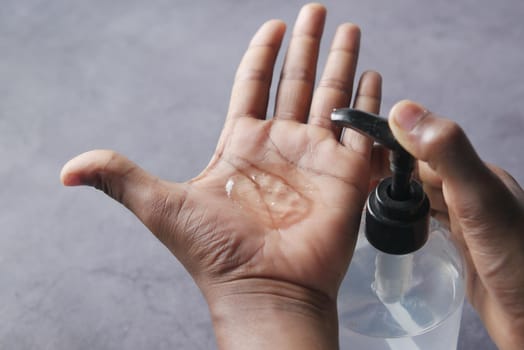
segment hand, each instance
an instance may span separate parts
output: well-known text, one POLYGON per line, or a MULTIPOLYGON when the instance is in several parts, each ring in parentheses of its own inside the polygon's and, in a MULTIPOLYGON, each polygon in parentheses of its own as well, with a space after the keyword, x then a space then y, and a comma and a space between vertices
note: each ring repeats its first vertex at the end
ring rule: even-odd
MULTIPOLYGON (((131 210, 187 268, 202 291, 209 305, 219 346, 225 348, 266 348, 273 345, 282 348, 335 348, 338 344, 336 306, 337 291, 351 258, 370 175, 371 141, 349 130, 339 143, 340 130, 333 129, 329 118, 332 108, 349 106, 359 47, 360 30, 353 24, 342 24, 336 32, 322 77, 313 95, 316 64, 325 17, 325 9, 318 4, 304 6, 297 19, 280 78, 273 119, 265 120, 273 69, 286 26, 276 20, 265 23, 254 36, 237 70, 226 122, 214 156, 207 168, 197 177, 185 183, 168 183, 152 176, 124 157, 111 151, 93 151, 78 156, 64 166, 61 176, 64 185, 89 185, 99 188, 131 210)), ((379 109, 381 80, 378 74, 369 72, 362 75, 354 102, 355 107, 376 113, 379 109)))
POLYGON ((406 100, 395 105, 390 114, 389 124, 395 136, 404 147, 419 160, 419 176, 430 199, 434 216, 450 227, 454 237, 461 247, 467 263, 467 276, 468 297, 473 306, 478 310, 489 333, 500 349, 523 349, 524 342, 524 191, 509 174, 498 168, 486 165, 480 160, 461 128, 450 120, 442 119, 418 105, 406 100))

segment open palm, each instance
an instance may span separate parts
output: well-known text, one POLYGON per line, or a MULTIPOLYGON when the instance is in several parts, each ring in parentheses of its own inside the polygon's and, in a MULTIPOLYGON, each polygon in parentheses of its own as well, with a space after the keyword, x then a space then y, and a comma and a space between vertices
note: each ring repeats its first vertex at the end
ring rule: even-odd
MULTIPOLYGON (((187 183, 168 183, 152 176, 124 157, 111 151, 91 151, 72 160, 63 168, 62 181, 67 185, 88 184, 99 188, 132 210, 187 268, 207 296, 212 286, 240 281, 270 281, 294 285, 319 292, 331 299, 336 298, 337 289, 349 262, 369 181, 370 140, 348 131, 339 143, 340 131, 332 128, 329 116, 333 108, 347 106, 350 102, 359 44, 359 29, 349 24, 338 27, 322 77, 313 95, 316 64, 326 11, 320 6, 311 5, 304 8, 297 19, 280 79, 273 119, 265 120, 273 69, 285 29, 281 21, 270 21, 263 25, 254 37, 237 71, 227 120, 215 154, 208 167, 197 177, 187 183)), ((354 103, 358 108, 377 113, 380 101, 380 77, 375 73, 367 73, 362 76, 354 103)))

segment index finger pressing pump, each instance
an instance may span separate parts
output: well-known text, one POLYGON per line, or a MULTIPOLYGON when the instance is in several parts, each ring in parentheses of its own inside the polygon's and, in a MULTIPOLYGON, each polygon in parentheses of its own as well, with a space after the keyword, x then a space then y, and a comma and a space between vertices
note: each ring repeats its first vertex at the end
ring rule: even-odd
POLYGON ((334 110, 330 118, 335 125, 355 130, 366 135, 390 150, 390 168, 393 175, 382 180, 368 197, 354 254, 347 274, 340 288, 338 309, 341 349, 406 350, 456 350, 465 291, 464 274, 464 263, 459 251, 450 238, 450 233, 437 221, 430 218, 430 203, 421 185, 411 177, 416 161, 394 138, 386 119, 367 112, 347 108, 334 110))

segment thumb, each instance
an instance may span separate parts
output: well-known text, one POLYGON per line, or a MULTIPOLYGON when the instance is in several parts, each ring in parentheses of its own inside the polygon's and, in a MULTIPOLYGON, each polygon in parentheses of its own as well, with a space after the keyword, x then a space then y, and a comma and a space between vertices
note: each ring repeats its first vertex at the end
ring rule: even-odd
POLYGON ((390 113, 389 124, 394 135, 403 147, 416 158, 425 162, 441 177, 444 197, 449 208, 464 225, 500 227, 501 224, 514 222, 515 215, 518 211, 514 196, 501 179, 490 170, 479 157, 460 126, 450 120, 438 117, 420 105, 409 101, 401 101, 394 106, 390 113))
POLYGON ((105 150, 97 150, 84 153, 67 162, 62 169, 60 176, 62 183, 67 186, 89 185, 103 191, 109 196, 121 203, 134 213, 152 232, 158 235, 159 231, 171 215, 176 215, 182 206, 186 196, 181 185, 168 184, 151 175, 127 158, 113 151, 105 150))
POLYGON ((402 146, 417 159, 424 161, 443 179, 455 185, 466 186, 463 188, 476 187, 472 180, 487 176, 489 171, 477 154, 460 126, 453 121, 439 117, 430 112, 420 105, 410 101, 401 101, 394 106, 390 112, 389 125, 394 135, 402 146))

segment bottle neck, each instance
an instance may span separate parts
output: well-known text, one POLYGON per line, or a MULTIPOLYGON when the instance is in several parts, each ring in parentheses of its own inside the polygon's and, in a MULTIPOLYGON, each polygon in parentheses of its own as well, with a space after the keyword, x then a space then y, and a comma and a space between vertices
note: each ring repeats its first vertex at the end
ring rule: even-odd
POLYGON ((410 289, 411 285, 413 269, 413 254, 399 255, 393 255, 381 252, 378 252, 375 259, 375 270, 373 286, 373 290, 377 296, 383 303, 388 304, 399 302, 403 299, 404 294, 410 289))

